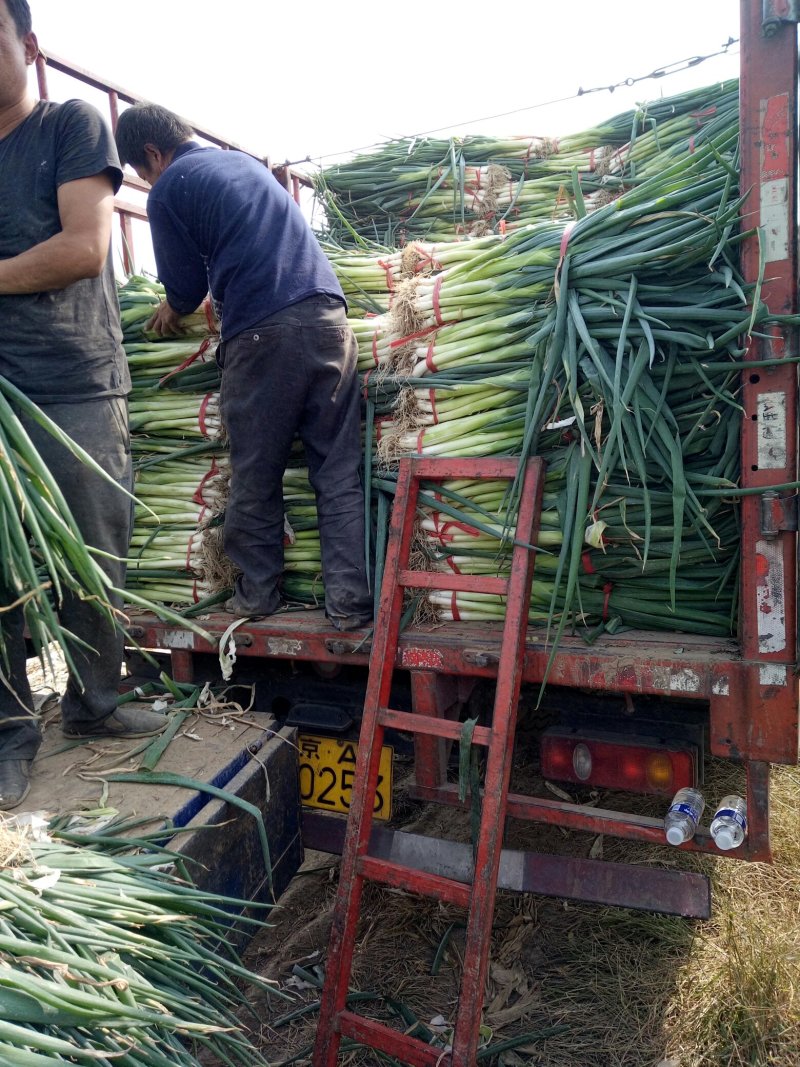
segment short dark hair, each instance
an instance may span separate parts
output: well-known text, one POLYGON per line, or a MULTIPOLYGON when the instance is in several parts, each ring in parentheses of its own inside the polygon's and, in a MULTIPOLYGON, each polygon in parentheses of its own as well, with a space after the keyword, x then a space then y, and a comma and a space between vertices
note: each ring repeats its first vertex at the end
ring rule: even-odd
POLYGON ((122 165, 129 163, 134 166, 146 165, 147 159, 144 150, 145 144, 151 144, 163 153, 169 153, 193 137, 193 130, 184 120, 174 113, 158 105, 142 103, 131 106, 119 115, 115 135, 117 147, 122 165))
POLYGON ((24 37, 32 32, 32 18, 28 0, 6 0, 7 9, 15 24, 19 38, 24 37))

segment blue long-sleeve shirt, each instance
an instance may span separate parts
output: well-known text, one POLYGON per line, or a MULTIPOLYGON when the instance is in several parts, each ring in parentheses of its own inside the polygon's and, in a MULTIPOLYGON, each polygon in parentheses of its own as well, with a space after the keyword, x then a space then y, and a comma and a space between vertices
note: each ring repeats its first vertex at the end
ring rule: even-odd
POLYGON ((222 336, 225 341, 279 311, 310 296, 324 294, 345 300, 339 282, 298 206, 262 163, 244 153, 203 147, 191 141, 176 148, 173 159, 150 192, 147 205, 158 272, 170 305, 182 315, 194 311, 209 291, 222 318, 222 336))

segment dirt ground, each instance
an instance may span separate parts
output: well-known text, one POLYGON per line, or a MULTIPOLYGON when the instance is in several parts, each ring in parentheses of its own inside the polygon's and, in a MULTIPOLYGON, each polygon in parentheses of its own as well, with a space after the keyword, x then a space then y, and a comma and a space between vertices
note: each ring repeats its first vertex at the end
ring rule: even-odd
MULTIPOLYGON (((773 774, 774 865, 756 864, 688 855, 662 848, 511 821, 507 833, 508 847, 703 872, 712 880, 714 910, 706 922, 501 891, 496 906, 483 1022, 485 1047, 479 1062, 515 1067, 800 1067, 800 769, 775 767, 773 774)), ((464 939, 463 911, 393 890, 366 886, 350 988, 366 996, 356 1009, 406 1030, 417 1020, 437 1034, 444 1048, 456 1012, 464 939)), ((291 1002, 250 990, 255 1015, 241 1019, 273 1065, 309 1064, 338 872, 338 858, 322 853, 308 853, 305 864, 271 914, 271 925, 251 942, 244 961, 253 971, 274 980, 293 998, 291 1002)), ((398 775, 393 825, 409 831, 459 841, 470 840, 469 815, 412 800, 406 792, 411 770, 408 762, 398 775)), ((552 787, 538 778, 533 746, 523 724, 517 739, 513 789, 552 797, 552 787)), ((709 797, 742 789, 742 772, 728 763, 711 760, 705 780, 709 797)), ((342 1053, 340 1064, 365 1067, 393 1062, 361 1048, 342 1053)), ((580 801, 614 808, 618 796, 584 792, 580 801)), ((633 806, 643 814, 663 814, 663 801, 641 798, 633 806)), ((31 682, 40 690, 59 681, 34 675, 31 682)))
MULTIPOLYGON (((510 1067, 712 1067, 797 1067, 800 1063, 800 1009, 794 998, 800 991, 800 864, 791 848, 773 867, 676 853, 659 848, 527 824, 513 824, 506 835, 509 846, 704 872, 711 877, 715 895, 714 916, 705 922, 500 891, 497 902, 483 1024, 487 1048, 480 1061, 510 1067), (788 988, 779 980, 771 990, 744 988, 759 972, 773 970, 772 951, 786 963, 788 988), (747 885, 761 911, 738 908, 747 885), (763 928, 778 894, 780 901, 778 926, 763 928), (737 972, 736 953, 747 945, 756 958, 738 963, 749 971, 737 972), (742 995, 726 1019, 723 1006, 731 1001, 731 986, 742 995), (502 1053, 498 1046, 514 1039, 522 1042, 502 1053)), ((350 990, 377 995, 356 1008, 405 1030, 416 1019, 444 1036, 455 1017, 464 936, 462 911, 397 891, 366 886, 350 990)), ((248 965, 297 995, 296 1006, 264 996, 256 998, 258 1043, 273 1064, 309 1064, 337 879, 337 859, 314 852, 272 915, 273 928, 256 937, 247 955, 248 965)), ((469 821, 458 812, 401 800, 398 820, 407 831, 469 841, 469 821)), ((800 775, 790 769, 777 770, 776 817, 787 836, 796 835, 800 775)), ((708 768, 709 795, 741 786, 739 770, 719 761, 708 768)), ((543 788, 534 766, 520 759, 515 770, 516 787, 526 780, 530 791, 543 788)), ((387 1063, 374 1053, 356 1049, 340 1057, 343 1064, 364 1065, 387 1063)), ((638 809, 651 815, 664 807, 659 801, 642 800, 638 809)), ((613 806, 613 797, 593 795, 600 806, 613 806)))

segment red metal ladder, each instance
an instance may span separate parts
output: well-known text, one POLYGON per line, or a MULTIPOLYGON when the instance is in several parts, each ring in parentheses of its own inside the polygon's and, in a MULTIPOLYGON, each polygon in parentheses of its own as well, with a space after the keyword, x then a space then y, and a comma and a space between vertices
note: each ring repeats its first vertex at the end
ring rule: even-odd
POLYGON ((517 459, 437 459, 411 458, 400 463, 372 650, 347 832, 342 857, 313 1062, 314 1067, 335 1067, 342 1037, 348 1037, 416 1067, 472 1067, 477 1052, 517 714, 535 553, 524 546, 534 543, 540 514, 544 463, 537 458, 526 461, 509 579, 411 570, 408 565, 421 479, 515 479, 520 467, 517 459), (386 727, 457 741, 461 738, 462 723, 388 708, 405 588, 489 592, 508 597, 491 727, 475 726, 471 742, 487 747, 481 817, 471 885, 370 856, 369 845, 382 744, 386 727), (346 1004, 362 890, 365 880, 406 890, 467 908, 467 928, 463 972, 451 1054, 385 1025, 347 1010, 346 1004))

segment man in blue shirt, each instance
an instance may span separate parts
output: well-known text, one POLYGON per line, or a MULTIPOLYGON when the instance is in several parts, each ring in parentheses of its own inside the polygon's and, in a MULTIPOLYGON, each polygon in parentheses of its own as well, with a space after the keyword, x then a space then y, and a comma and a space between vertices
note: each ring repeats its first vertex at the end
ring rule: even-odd
POLYGON ((208 291, 221 317, 221 342, 217 360, 222 368, 221 410, 230 445, 231 483, 224 528, 224 552, 241 572, 226 609, 239 616, 269 616, 281 607, 279 581, 283 568, 283 516, 282 479, 295 433, 303 440, 318 510, 326 611, 333 625, 345 631, 366 626, 373 616, 364 556, 364 498, 360 478, 361 442, 356 340, 346 321, 345 299, 333 271, 298 206, 262 163, 247 154, 199 146, 184 120, 162 107, 143 104, 128 108, 119 118, 116 136, 120 156, 152 187, 147 203, 158 272, 167 294, 151 325, 164 336, 177 332, 180 317, 197 309, 208 291))

